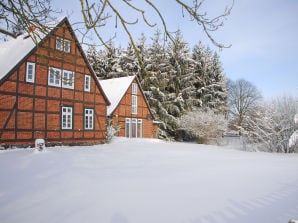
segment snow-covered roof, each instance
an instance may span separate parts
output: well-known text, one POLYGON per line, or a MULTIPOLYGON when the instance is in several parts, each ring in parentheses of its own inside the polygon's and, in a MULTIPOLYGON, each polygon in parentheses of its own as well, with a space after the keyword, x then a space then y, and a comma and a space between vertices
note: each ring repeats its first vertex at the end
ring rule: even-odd
MULTIPOLYGON (((37 43, 32 40, 33 33, 28 34, 28 33, 23 34, 14 39, 11 40, 0 44, 0 59, 1 63, 0 70, 0 80, 18 64, 30 51, 34 49, 39 42, 47 36, 43 33, 37 30, 35 30, 34 36, 37 42, 37 43)), ((49 28, 48 32, 49 32, 59 24, 65 17, 58 19, 50 22, 44 25, 49 28)))
POLYGON ((123 77, 110 79, 106 80, 99 80, 101 86, 103 90, 111 104, 108 106, 107 111, 107 115, 111 115, 111 114, 116 108, 125 94, 127 90, 135 78, 135 76, 126 76, 128 77, 123 77))

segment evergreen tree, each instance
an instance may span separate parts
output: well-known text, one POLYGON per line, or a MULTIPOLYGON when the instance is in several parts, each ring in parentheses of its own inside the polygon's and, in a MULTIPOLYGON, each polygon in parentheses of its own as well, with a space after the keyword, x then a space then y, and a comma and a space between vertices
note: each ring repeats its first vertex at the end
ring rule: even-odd
POLYGON ((165 42, 162 38, 161 33, 158 29, 155 33, 151 44, 146 45, 146 39, 143 34, 136 45, 144 63, 144 70, 140 65, 135 55, 133 47, 129 44, 126 50, 114 48, 112 43, 110 43, 110 50, 102 50, 98 51, 94 48, 89 48, 87 54, 89 60, 98 77, 103 79, 124 76, 137 75, 138 77, 155 118, 161 122, 159 136, 166 138, 175 136, 178 125, 178 120, 183 114, 201 107, 205 108, 208 107, 217 113, 226 111, 226 102, 227 94, 225 78, 219 56, 201 43, 196 44, 191 52, 180 31, 177 32, 174 41, 165 46, 165 42))
POLYGON ((221 63, 220 63, 218 54, 215 52, 211 58, 210 65, 208 68, 209 70, 208 84, 210 84, 206 86, 206 89, 208 89, 208 94, 210 95, 210 99, 206 102, 206 107, 212 108, 213 109, 219 112, 225 113, 227 110, 227 97, 226 82, 225 75, 224 75, 221 63))
POLYGON ((152 44, 148 47, 146 57, 146 70, 148 71, 146 81, 142 82, 144 83, 145 95, 146 95, 150 105, 154 112, 157 119, 159 119, 162 123, 160 126, 160 135, 166 138, 170 135, 174 135, 177 123, 176 118, 171 114, 169 114, 169 107, 172 103, 172 99, 169 95, 168 88, 170 79, 169 78, 170 70, 171 66, 169 62, 169 57, 164 46, 165 45, 161 43, 164 42, 161 38, 161 34, 159 30, 157 30, 152 40, 152 44))

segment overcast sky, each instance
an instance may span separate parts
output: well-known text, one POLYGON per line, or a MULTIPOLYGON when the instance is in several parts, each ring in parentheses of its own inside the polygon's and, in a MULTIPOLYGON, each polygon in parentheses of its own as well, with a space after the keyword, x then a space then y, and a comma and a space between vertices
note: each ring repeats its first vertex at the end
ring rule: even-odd
MULTIPOLYGON (((235 79, 243 78, 255 84, 262 93, 265 98, 277 96, 288 95, 298 96, 298 0, 235 0, 234 6, 231 14, 225 22, 225 26, 212 35, 220 42, 227 45, 232 44, 231 48, 225 49, 219 52, 227 78, 235 79)), ((200 28, 181 16, 181 8, 177 8, 174 0, 153 0, 160 8, 168 23, 169 29, 174 31, 178 29, 182 30, 184 39, 192 46, 200 41, 214 49, 217 50, 206 37, 200 28)), ((73 1, 63 1, 55 0, 54 3, 57 7, 63 8, 65 15, 69 15, 71 23, 75 22, 81 19, 79 4, 79 0, 73 1)), ((232 0, 205 0, 203 10, 207 12, 211 15, 217 15, 224 11, 226 5, 231 4, 232 0)), ((140 25, 131 27, 132 33, 138 38, 143 31, 149 38, 153 36, 154 30, 149 31, 144 25, 140 25)), ((128 39, 118 27, 117 32, 117 37, 114 41, 116 45, 126 46, 128 39)), ((115 22, 114 20, 105 31, 109 35, 113 35, 114 31, 115 22)), ((124 15, 129 19, 135 18, 135 14, 129 11, 123 11, 124 15)), ((158 22, 156 18, 151 22, 158 22)), ((151 16, 149 11, 147 16, 151 16)), ((141 4, 142 1, 136 1, 141 4)))

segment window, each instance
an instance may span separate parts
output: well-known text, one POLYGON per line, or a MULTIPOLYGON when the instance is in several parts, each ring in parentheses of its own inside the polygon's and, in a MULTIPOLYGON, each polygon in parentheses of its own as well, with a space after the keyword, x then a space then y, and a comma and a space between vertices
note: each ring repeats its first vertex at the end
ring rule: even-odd
POLYGON ((132 95, 132 114, 137 114, 137 107, 138 109, 137 104, 137 96, 136 95, 132 95))
POLYGON ((143 134, 142 119, 138 119, 137 122, 137 138, 142 138, 143 134))
POLYGON ((56 49, 62 51, 63 49, 63 39, 58 37, 56 39, 56 49))
POLYGON ((130 131, 130 125, 131 119, 130 118, 126 118, 125 121, 125 136, 129 138, 131 134, 130 131))
POLYGON ((57 69, 57 68, 50 67, 49 70, 48 79, 48 83, 50 86, 61 87, 61 84, 63 88, 75 89, 74 88, 74 72, 66 70, 57 69))
POLYGON ((71 41, 67 40, 64 40, 64 52, 70 53, 71 45, 71 41))
POLYGON ((91 77, 89 75, 85 75, 85 79, 84 90, 90 92, 91 88, 91 77))
POLYGON ((58 37, 56 39, 56 49, 60 51, 64 51, 65 52, 70 53, 71 45, 71 41, 58 37))
POLYGON ((131 136, 132 138, 136 138, 137 136, 137 119, 133 118, 131 120, 131 136))
POLYGON ((61 70, 59 69, 54 68, 50 67, 49 70, 48 80, 48 84, 51 86, 55 86, 60 87, 61 85, 61 70))
POLYGON ((85 129, 93 129, 94 127, 94 109, 85 109, 85 129))
POLYGON ((126 118, 125 121, 125 136, 129 138, 142 138, 143 136, 143 130, 142 119, 130 118, 126 118))
POLYGON ((29 82, 34 83, 35 79, 35 63, 29 62, 27 63, 26 76, 26 81, 29 82))
POLYGON ((132 94, 137 95, 137 84, 136 83, 132 83, 132 94))
POLYGON ((74 72, 65 70, 63 70, 62 83, 62 87, 67 88, 74 89, 74 72))
POLYGON ((72 110, 74 109, 71 107, 62 106, 62 112, 61 117, 62 115, 61 123, 62 129, 72 129, 73 115, 72 110))

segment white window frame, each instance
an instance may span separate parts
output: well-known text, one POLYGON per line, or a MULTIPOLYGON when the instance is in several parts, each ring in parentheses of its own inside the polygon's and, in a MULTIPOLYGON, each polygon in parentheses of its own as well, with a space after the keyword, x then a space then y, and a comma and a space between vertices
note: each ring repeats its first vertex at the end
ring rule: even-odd
POLYGON ((35 81, 35 63, 31 62, 27 62, 26 71, 26 82, 34 83, 35 81))
POLYGON ((137 119, 136 118, 132 118, 131 121, 131 138, 137 138, 138 127, 137 123, 137 119), (134 130, 136 131, 133 131, 134 130))
POLYGON ((143 120, 142 119, 138 119, 137 122, 137 138, 142 138, 143 136, 143 120))
POLYGON ((138 87, 136 83, 132 83, 132 94, 137 95, 137 91, 138 87))
POLYGON ((54 67, 49 67, 48 78, 48 85, 50 86, 61 87, 61 69, 53 68, 54 67), (53 82, 50 81, 53 80, 53 82), (53 74, 52 72, 53 70, 53 74), (58 73, 60 74, 57 74, 58 73))
POLYGON ((60 51, 64 51, 65 52, 70 53, 71 49, 71 41, 66 39, 64 39, 60 37, 56 37, 56 49, 60 51))
POLYGON ((125 137, 130 138, 131 136, 131 118, 125 118, 125 137))
POLYGON ((67 106, 62 106, 61 109, 61 129, 64 130, 68 130, 72 129, 73 123, 73 107, 67 106))
POLYGON ((64 52, 70 53, 71 47, 71 41, 69 40, 64 39, 63 42, 63 48, 64 52))
POLYGON ((59 37, 56 37, 56 49, 60 51, 63 51, 63 38, 59 37))
POLYGON ((84 116, 84 126, 85 130, 93 130, 94 128, 94 109, 86 108, 85 107, 84 116))
POLYGON ((62 75, 62 87, 65 88, 74 89, 74 74, 75 76, 74 72, 66 70, 63 70, 62 75))
POLYGON ((91 88, 91 76, 89 75, 85 75, 84 90, 88 92, 90 92, 91 88))
POLYGON ((125 137, 130 138, 142 138, 143 136, 143 121, 142 119, 132 118, 125 118, 125 137), (133 130, 133 125, 135 125, 135 133, 133 130))
POLYGON ((137 95, 132 95, 132 102, 131 107, 132 105, 131 110, 132 114, 137 114, 138 112, 138 102, 137 104, 138 99, 137 95))

